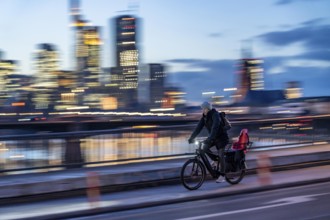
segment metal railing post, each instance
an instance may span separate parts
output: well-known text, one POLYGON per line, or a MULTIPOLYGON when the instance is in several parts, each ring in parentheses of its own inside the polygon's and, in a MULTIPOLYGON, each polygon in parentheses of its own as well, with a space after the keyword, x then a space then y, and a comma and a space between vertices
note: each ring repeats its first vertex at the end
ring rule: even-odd
MULTIPOLYGON (((64 165, 65 165, 67 169, 74 168, 79 168, 83 167, 84 159, 83 154, 81 148, 81 142, 79 137, 75 137, 74 136, 70 137, 67 137, 66 140, 64 155, 64 165)), ((73 123, 71 126, 71 131, 79 131, 80 125, 79 123, 73 123)))

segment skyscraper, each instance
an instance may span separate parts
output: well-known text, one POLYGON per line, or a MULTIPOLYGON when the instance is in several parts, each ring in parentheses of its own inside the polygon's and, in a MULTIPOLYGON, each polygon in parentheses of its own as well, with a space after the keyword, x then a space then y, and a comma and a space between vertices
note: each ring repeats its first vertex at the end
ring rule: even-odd
POLYGON ((43 44, 38 44, 37 46, 37 50, 34 55, 35 78, 35 87, 52 88, 58 88, 57 71, 59 71, 59 53, 55 47, 54 45, 45 43, 43 44))
POLYGON ((138 57, 137 38, 137 32, 136 34, 138 24, 137 19, 129 15, 124 15, 115 18, 116 26, 116 52, 115 57, 117 66, 126 67, 133 67, 137 66, 139 61, 138 57))
POLYGON ((253 58, 253 44, 252 40, 242 40, 241 55, 242 58, 238 61, 237 67, 238 65, 237 75, 238 83, 236 92, 235 97, 235 101, 242 101, 247 96, 249 91, 264 90, 264 71, 262 67, 263 61, 262 59, 253 58))
POLYGON ((100 36, 100 28, 91 24, 88 20, 83 19, 80 8, 80 0, 70 0, 69 10, 70 12, 71 26, 73 27, 74 41, 74 58, 75 62, 74 75, 76 76, 75 83, 75 88, 73 88, 72 93, 76 101, 78 107, 91 108, 98 108, 100 102, 99 97, 103 96, 98 92, 101 84, 101 48, 102 44, 100 36))
POLYGON ((263 90, 264 88, 264 81, 263 70, 262 66, 263 60, 259 59, 254 59, 250 58, 252 59, 241 59, 238 64, 238 87, 236 97, 236 101, 240 101, 244 99, 248 92, 248 91, 257 90, 263 90))
POLYGON ((164 99, 165 85, 165 81, 166 77, 165 68, 163 64, 156 63, 152 63, 143 66, 143 69, 141 69, 139 84, 139 101, 145 103, 149 104, 152 107, 161 107, 164 99))
POLYGON ((33 87, 34 89, 33 101, 36 109, 43 109, 47 110, 53 107, 56 101, 56 92, 58 88, 58 82, 59 60, 59 54, 54 45, 45 43, 37 45, 37 50, 34 55, 34 60, 33 58, 35 70, 33 87))
POLYGON ((84 37, 84 44, 86 48, 86 53, 87 53, 83 63, 83 68, 84 76, 82 80, 84 82, 84 86, 89 87, 96 87, 100 85, 101 61, 101 55, 100 57, 101 49, 101 43, 102 45, 100 38, 99 27, 95 26, 86 26, 84 29, 83 33, 84 37))
POLYGON ((8 85, 9 86, 12 84, 7 80, 9 80, 9 76, 13 74, 17 71, 18 66, 17 65, 17 61, 11 60, 0 60, 0 92, 2 93, 6 93, 8 89, 8 85))
POLYGON ((12 77, 16 72, 18 68, 17 61, 11 60, 5 60, 0 58, 0 107, 5 105, 5 102, 13 95, 18 95, 16 94, 18 93, 14 94, 16 92, 16 88, 19 88, 19 85, 14 82, 12 77))
POLYGON ((116 67, 122 68, 122 81, 120 84, 120 90, 123 90, 123 97, 125 105, 127 108, 133 107, 137 104, 138 92, 139 59, 139 50, 138 45, 139 41, 138 37, 138 33, 139 26, 138 19, 132 16, 128 15, 117 16, 114 20, 115 26, 114 34, 115 32, 115 59, 116 67))
POLYGON ((27 110, 31 102, 29 98, 29 93, 26 89, 28 83, 26 82, 29 76, 19 74, 19 68, 18 61, 12 60, 5 60, 3 52, 0 55, 0 108, 6 111, 14 112, 18 112, 23 110, 27 110))
POLYGON ((13 75, 17 73, 18 67, 18 62, 14 60, 5 60, 4 57, 4 52, 0 51, 0 93, 5 94, 8 92, 13 91, 15 90, 13 89, 19 87, 19 86, 13 83, 11 79, 12 79, 11 75, 13 75))
POLYGON ((100 31, 99 27, 91 25, 89 21, 83 19, 80 10, 80 0, 70 0, 70 11, 71 21, 74 33, 74 46, 75 66, 75 70, 77 74, 77 87, 92 87, 99 86, 99 80, 101 68, 101 55, 100 57, 101 47, 102 43, 100 37, 100 31))

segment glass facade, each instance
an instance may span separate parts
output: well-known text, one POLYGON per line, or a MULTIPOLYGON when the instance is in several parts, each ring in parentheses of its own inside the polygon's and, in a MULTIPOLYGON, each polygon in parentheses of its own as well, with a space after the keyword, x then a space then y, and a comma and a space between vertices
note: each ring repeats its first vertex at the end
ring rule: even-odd
POLYGON ((120 82, 119 89, 124 91, 122 97, 124 106, 129 108, 135 106, 138 102, 138 86, 139 64, 139 55, 137 34, 136 33, 138 29, 137 27, 138 23, 137 18, 133 17, 129 15, 124 15, 115 18, 115 53, 116 65, 121 68, 122 81, 120 82))
POLYGON ((57 99, 56 92, 59 86, 58 85, 59 58, 59 54, 54 45, 50 44, 37 44, 37 50, 34 55, 34 65, 35 71, 34 78, 34 82, 32 86, 34 90, 34 92, 32 100, 35 105, 35 109, 52 109, 57 99))
POLYGON ((152 96, 150 96, 150 103, 152 107, 161 107, 164 97, 165 82, 166 74, 164 70, 164 66, 161 64, 149 64, 150 78, 150 94, 151 92, 152 96))
MULTIPOLYGON (((132 110, 138 108, 145 110, 150 107, 161 107, 165 101, 164 97, 165 89, 165 73, 163 64, 148 64, 147 76, 144 75, 146 83, 140 85, 142 74, 140 70, 139 32, 141 19, 131 15, 122 15, 111 19, 111 33, 114 37, 111 43, 114 48, 114 54, 111 58, 116 62, 115 67, 110 68, 105 77, 101 68, 102 58, 101 54, 102 50, 101 31, 100 27, 92 25, 81 13, 80 0, 69 0, 69 15, 71 27, 73 34, 72 56, 73 60, 72 71, 61 70, 60 65, 59 52, 55 45, 48 43, 38 44, 32 58, 33 74, 28 77, 29 85, 22 86, 22 77, 18 74, 13 74, 18 70, 16 62, 3 60, 4 53, 0 50, 0 96, 2 104, 13 103, 14 98, 10 100, 11 96, 19 97, 22 93, 26 98, 26 103, 30 103, 29 109, 42 110, 37 112, 48 112, 54 110, 87 109, 109 109, 132 110), (145 94, 141 103, 139 91, 142 87, 145 94)), ((16 101, 20 98, 15 99, 16 106, 22 105, 16 101)))
POLYGON ((9 77, 10 75, 15 74, 17 69, 18 69, 17 62, 12 60, 0 60, 0 91, 3 92, 7 91, 11 84, 9 77))
POLYGON ((13 60, 1 60, 0 58, 0 103, 1 107, 3 107, 9 105, 8 100, 12 97, 16 95, 17 97, 17 91, 20 87, 20 86, 16 80, 14 78, 16 77, 13 77, 17 70, 18 69, 17 62, 13 60))
POLYGON ((70 7, 71 17, 74 34, 74 54, 76 62, 75 63, 75 69, 77 76, 77 87, 96 87, 100 85, 101 63, 101 46, 102 44, 100 34, 100 28, 96 26, 91 25, 89 21, 82 19, 82 15, 80 13, 80 0, 70 0, 70 7))
POLYGON ((264 90, 264 75, 263 73, 264 71, 262 67, 263 60, 259 59, 242 59, 239 61, 238 68, 238 88, 236 96, 236 101, 238 101, 243 100, 246 95, 247 95, 248 91, 255 90, 264 90))
POLYGON ((59 54, 54 45, 50 44, 39 44, 37 50, 34 57, 35 75, 35 82, 34 87, 45 88, 58 88, 57 71, 59 71, 59 54))

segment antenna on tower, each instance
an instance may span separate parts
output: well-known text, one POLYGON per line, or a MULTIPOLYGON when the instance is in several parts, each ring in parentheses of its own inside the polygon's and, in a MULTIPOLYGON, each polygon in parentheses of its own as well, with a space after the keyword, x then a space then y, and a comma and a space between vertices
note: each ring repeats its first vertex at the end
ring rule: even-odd
POLYGON ((136 12, 136 14, 138 14, 139 6, 139 2, 137 1, 130 1, 128 4, 128 11, 136 12))
POLYGON ((252 46, 253 43, 251 39, 246 39, 248 40, 243 40, 242 42, 241 51, 241 55, 243 59, 246 58, 251 58, 253 57, 253 53, 252 46))
POLYGON ((69 9, 71 13, 75 14, 79 14, 80 12, 80 0, 70 0, 69 5, 70 8, 69 9))

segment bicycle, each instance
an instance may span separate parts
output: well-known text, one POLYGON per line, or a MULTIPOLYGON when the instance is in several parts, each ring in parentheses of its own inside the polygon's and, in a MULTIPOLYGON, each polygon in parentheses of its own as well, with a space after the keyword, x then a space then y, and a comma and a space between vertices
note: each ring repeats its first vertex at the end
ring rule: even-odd
MULTIPOLYGON (((185 162, 181 170, 180 178, 182 183, 184 187, 190 190, 195 190, 199 188, 204 182, 206 178, 206 170, 208 171, 212 178, 216 179, 221 175, 225 176, 226 181, 231 184, 238 184, 244 177, 246 172, 247 166, 245 161, 245 157, 246 149, 251 148, 253 142, 248 142, 245 150, 235 151, 228 148, 225 149, 224 157, 225 161, 225 172, 223 173, 220 172, 220 159, 218 155, 216 155, 217 159, 217 165, 214 167, 212 167, 206 155, 202 149, 203 141, 195 141, 198 146, 195 153, 196 154, 194 158, 192 158, 185 162), (239 155, 239 161, 235 161, 235 155, 237 151, 239 155)), ((226 145, 231 147, 231 144, 226 145)))

